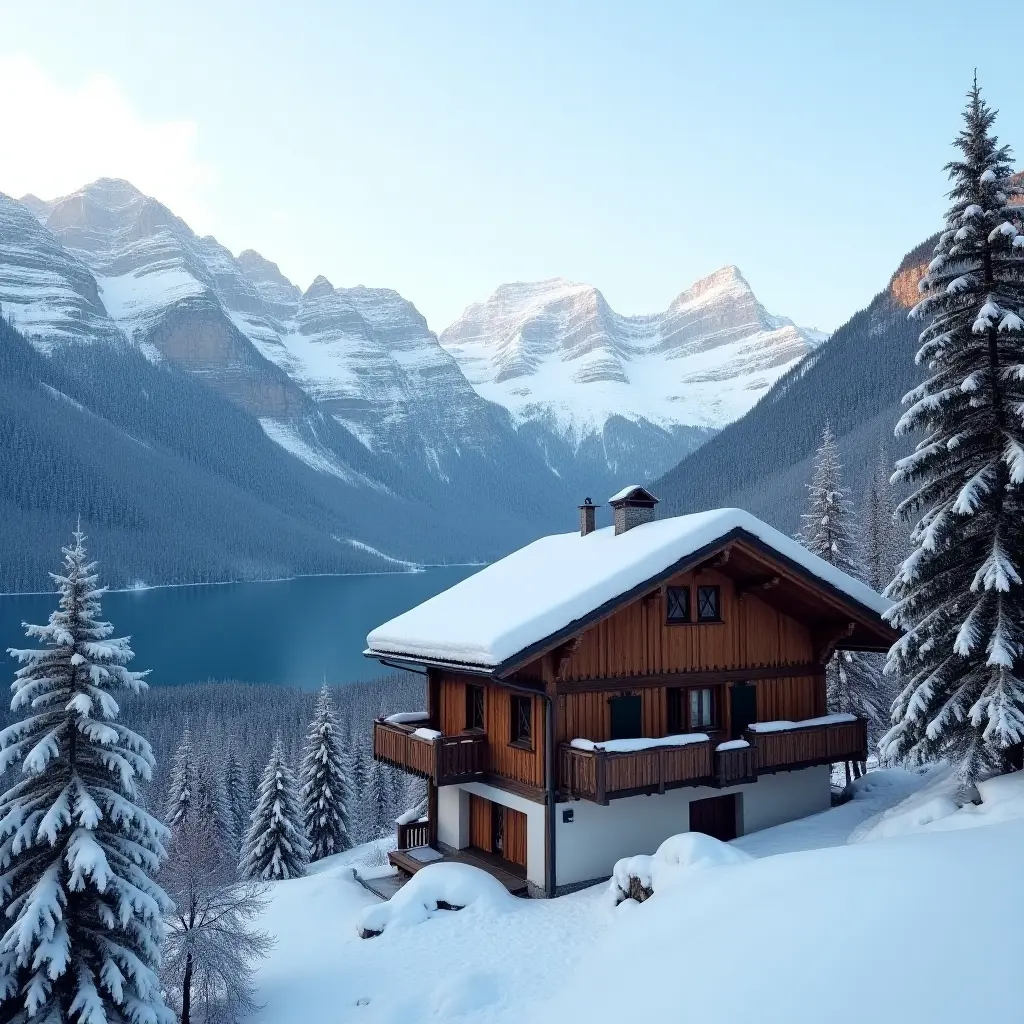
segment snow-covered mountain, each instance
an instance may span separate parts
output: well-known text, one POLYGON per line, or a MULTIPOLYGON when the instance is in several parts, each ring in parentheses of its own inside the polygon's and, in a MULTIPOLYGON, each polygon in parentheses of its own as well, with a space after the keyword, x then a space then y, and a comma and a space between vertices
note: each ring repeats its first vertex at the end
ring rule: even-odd
POLYGON ((663 313, 626 317, 614 311, 597 288, 560 279, 502 285, 487 301, 472 305, 440 337, 441 344, 456 360, 481 395, 508 408, 519 425, 532 424, 577 447, 600 439, 604 444, 627 424, 646 438, 638 449, 646 452, 648 473, 675 463, 683 453, 679 445, 695 431, 716 431, 744 414, 781 375, 825 338, 765 311, 736 267, 728 265, 682 292, 663 313))

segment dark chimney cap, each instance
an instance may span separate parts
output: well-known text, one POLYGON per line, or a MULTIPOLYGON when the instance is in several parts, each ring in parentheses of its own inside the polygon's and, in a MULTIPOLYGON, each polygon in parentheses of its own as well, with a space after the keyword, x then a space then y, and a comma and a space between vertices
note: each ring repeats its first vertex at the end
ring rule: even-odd
POLYGON ((639 485, 628 485, 607 500, 611 508, 628 507, 653 508, 659 501, 650 491, 639 485))
POLYGON ((592 499, 589 496, 584 498, 584 503, 577 507, 581 508, 580 509, 592 507, 598 507, 593 505, 592 499))

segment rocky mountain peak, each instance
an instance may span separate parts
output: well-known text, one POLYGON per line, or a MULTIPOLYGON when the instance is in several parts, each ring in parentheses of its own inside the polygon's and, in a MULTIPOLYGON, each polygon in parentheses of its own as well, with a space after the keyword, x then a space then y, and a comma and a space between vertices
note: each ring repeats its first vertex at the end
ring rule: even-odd
POLYGON ((318 275, 302 295, 304 301, 323 297, 334 294, 335 289, 331 283, 324 275, 318 275))
POLYGON ((277 264, 267 259, 253 249, 245 249, 237 256, 236 261, 246 276, 252 281, 262 283, 272 283, 291 287, 291 283, 281 272, 277 264))
POLYGON ((713 293, 722 292, 745 293, 753 294, 749 284, 735 265, 727 265, 700 279, 678 295, 671 305, 670 309, 706 298, 713 293))

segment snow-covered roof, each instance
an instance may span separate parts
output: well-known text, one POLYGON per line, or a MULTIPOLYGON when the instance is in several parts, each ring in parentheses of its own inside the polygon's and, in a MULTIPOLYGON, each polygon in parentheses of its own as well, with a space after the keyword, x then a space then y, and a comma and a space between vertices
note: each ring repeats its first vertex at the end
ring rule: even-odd
POLYGON ((556 633, 734 531, 740 529, 858 603, 881 615, 891 603, 857 580, 808 551, 804 547, 742 509, 724 508, 641 524, 617 536, 611 526, 583 536, 577 533, 546 536, 516 551, 416 607, 372 630, 367 637, 368 655, 384 654, 492 668, 556 633))
POLYGON ((636 492, 641 492, 646 496, 656 501, 658 500, 645 488, 640 485, 627 485, 607 500, 609 504, 626 499, 631 496, 636 492))

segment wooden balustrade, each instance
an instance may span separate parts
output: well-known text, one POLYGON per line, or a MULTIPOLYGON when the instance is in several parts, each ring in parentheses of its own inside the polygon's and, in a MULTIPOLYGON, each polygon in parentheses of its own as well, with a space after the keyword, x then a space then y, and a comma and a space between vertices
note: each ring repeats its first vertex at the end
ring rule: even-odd
POLYGON ((756 746, 758 771, 763 773, 807 767, 851 760, 866 761, 868 752, 866 720, 857 719, 853 721, 819 724, 773 732, 748 732, 745 737, 756 746))
POLYGON ((708 741, 677 746, 660 746, 631 752, 615 752, 600 750, 585 750, 566 744, 561 745, 559 758, 561 786, 569 795, 605 804, 612 798, 639 793, 663 793, 667 789, 688 785, 712 784, 713 771, 712 760, 713 743, 708 741))
POLYGON ((469 780, 487 771, 487 737, 479 733, 468 733, 451 736, 424 737, 415 735, 416 726, 389 722, 379 719, 374 722, 373 741, 373 754, 374 758, 429 780, 440 786, 469 780))
POLYGON ((715 784, 719 787, 731 786, 755 781, 757 777, 758 762, 756 746, 751 744, 744 747, 739 747, 715 751, 715 784))
POLYGON ((407 823, 398 823, 397 828, 397 850, 406 850, 429 845, 429 823, 425 820, 419 820, 407 823))
POLYGON ((607 804, 610 799, 641 793, 659 793, 682 786, 709 786, 721 788, 755 782, 759 774, 798 769, 845 760, 867 760, 867 725, 862 719, 850 722, 826 723, 775 732, 748 732, 745 737, 749 745, 718 750, 716 740, 679 746, 661 746, 627 752, 582 749, 562 743, 558 755, 559 787, 567 796, 607 804))

